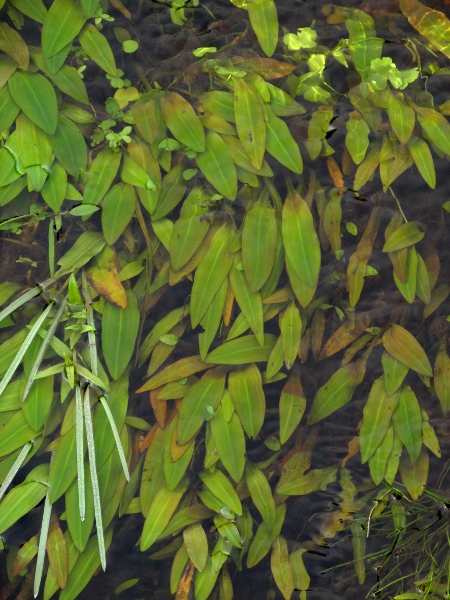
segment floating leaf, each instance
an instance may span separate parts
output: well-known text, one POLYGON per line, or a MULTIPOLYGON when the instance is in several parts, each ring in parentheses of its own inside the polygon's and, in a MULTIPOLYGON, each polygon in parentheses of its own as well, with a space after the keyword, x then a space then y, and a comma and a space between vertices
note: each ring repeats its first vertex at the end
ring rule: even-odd
POLYGON ((259 432, 263 424, 265 415, 266 405, 265 395, 263 390, 261 373, 254 363, 231 372, 229 376, 228 387, 230 396, 237 414, 241 422, 243 428, 249 437, 255 438, 259 432))
POLYGON ((420 407, 418 402, 416 396, 409 386, 404 386, 400 391, 400 397, 392 418, 395 432, 407 450, 413 463, 415 463, 420 453, 422 445, 422 420, 420 407))
POLYGON ((246 482, 252 501, 260 513, 263 520, 270 528, 274 525, 276 518, 276 514, 275 503, 269 483, 263 472, 249 461, 247 461, 245 473, 246 482))
POLYGON ((206 178, 216 189, 221 194, 230 200, 234 200, 237 194, 237 180, 236 169, 227 147, 220 135, 212 131, 208 131, 206 137, 206 145, 204 149, 196 155, 196 159, 198 166, 206 178))
POLYGON ((136 200, 136 195, 133 187, 125 183, 118 183, 112 187, 105 197, 103 202, 102 219, 102 227, 106 242, 110 245, 114 244, 120 236, 130 221, 134 212, 136 200))
POLYGON ((396 324, 392 324, 389 328, 383 335, 383 345, 388 352, 403 364, 421 374, 430 377, 433 375, 430 363, 425 352, 413 335, 402 327, 396 324))
POLYGON ((118 379, 127 366, 133 353, 138 331, 140 317, 136 297, 132 291, 128 289, 127 294, 127 303, 126 308, 122 309, 108 303, 105 307, 102 322, 102 348, 106 364, 113 379, 118 379))
POLYGON ((8 80, 9 89, 14 100, 17 104, 30 120, 43 129, 47 133, 54 134, 57 126, 58 112, 56 96, 53 86, 42 74, 25 71, 16 71, 8 80))
POLYGON ((107 73, 112 76, 117 76, 117 69, 111 48, 105 36, 92 24, 88 23, 78 37, 78 39, 85 53, 107 73))
POLYGON ((52 4, 45 19, 42 30, 42 50, 45 57, 47 59, 55 55, 66 46, 76 37, 86 20, 86 16, 83 14, 81 5, 70 0, 55 0, 52 4))
POLYGON ((383 248, 383 252, 391 252, 405 248, 415 244, 423 239, 425 233, 422 224, 412 220, 411 222, 405 223, 399 226, 388 238, 383 248))
POLYGON ((230 251, 230 245, 233 234, 232 228, 225 223, 215 234, 212 240, 209 248, 200 263, 196 271, 192 288, 190 308, 192 327, 196 327, 201 320, 227 275, 232 263, 233 257, 230 251))
POLYGON ((311 212, 306 202, 297 194, 289 194, 283 206, 282 223, 282 230, 285 249, 291 265, 297 275, 308 287, 312 288, 316 285, 320 269, 321 258, 319 242, 315 230, 311 212))
POLYGON ((273 267, 275 255, 277 236, 277 226, 275 214, 275 209, 271 207, 264 195, 262 195, 247 212, 245 218, 242 231, 242 262, 246 279, 252 292, 258 292, 267 280, 273 267))
POLYGON ((361 361, 354 363, 350 363, 339 369, 331 376, 327 383, 318 390, 315 396, 308 418, 308 425, 312 425, 333 413, 350 401, 356 388, 362 382, 365 372, 365 364, 361 361))
POLYGON ((213 438, 219 457, 225 468, 237 484, 241 479, 243 474, 245 463, 245 438, 242 426, 238 415, 233 411, 231 419, 226 420, 223 408, 219 405, 215 411, 211 421, 211 429, 213 438))
POLYGON ((314 469, 302 476, 291 480, 278 486, 276 490, 278 494, 285 495, 305 495, 315 491, 324 491, 328 485, 332 483, 336 480, 337 472, 338 471, 336 467, 331 466, 321 469, 314 469))
POLYGON ((205 151, 205 136, 202 124, 191 105, 179 94, 173 92, 166 92, 161 99, 161 109, 168 128, 176 139, 193 150, 201 153, 205 151))
POLYGON ((306 399, 298 372, 294 370, 281 392, 279 407, 280 417, 280 443, 283 444, 288 440, 300 422, 306 407, 306 399))
POLYGON ((266 144, 266 127, 259 99, 255 92, 245 81, 240 78, 235 78, 234 83, 234 108, 236 119, 236 124, 239 138, 252 164, 256 169, 260 169, 263 162, 264 153, 266 144))
POLYGON ((414 501, 416 501, 423 492, 427 481, 429 469, 429 455, 426 448, 422 447, 419 457, 415 463, 412 463, 408 454, 403 453, 400 462, 400 472, 402 477, 402 481, 414 501))
POLYGON ((269 57, 273 54, 276 48, 278 40, 278 19, 276 6, 274 0, 247 0, 247 8, 251 24, 260 45, 265 54, 269 57))

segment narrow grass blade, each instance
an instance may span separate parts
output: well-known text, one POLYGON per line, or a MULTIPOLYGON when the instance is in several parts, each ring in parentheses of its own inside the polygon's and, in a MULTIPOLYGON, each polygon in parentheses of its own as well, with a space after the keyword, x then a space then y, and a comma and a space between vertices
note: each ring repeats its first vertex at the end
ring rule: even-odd
POLYGON ((66 304, 66 299, 65 297, 58 310, 52 323, 47 331, 35 360, 34 362, 24 389, 22 400, 23 403, 27 397, 33 382, 34 378, 38 371, 51 340, 62 317, 66 304))
POLYGON ((100 558, 103 570, 106 570, 106 563, 105 546, 102 519, 100 494, 97 474, 94 441, 93 428, 89 397, 89 387, 88 385, 84 397, 84 411, 89 462, 90 471, 93 491, 95 519, 96 523, 98 543, 100 558))
POLYGON ((129 481, 130 477, 125 455, 118 431, 112 414, 106 399, 104 396, 100 396, 100 401, 105 410, 116 444, 120 459, 124 472, 127 481, 129 481))
POLYGON ((32 446, 32 442, 27 442, 29 443, 25 444, 15 461, 9 471, 0 488, 0 501, 3 496, 6 490, 12 481, 18 471, 22 465, 28 453, 32 446))
POLYGON ((22 295, 0 312, 0 322, 10 314, 18 308, 27 302, 34 297, 40 294, 42 290, 40 286, 36 286, 30 290, 22 295))
POLYGON ((0 395, 3 393, 6 387, 11 380, 16 370, 21 362, 26 351, 35 337, 48 314, 52 308, 54 303, 52 301, 47 307, 42 314, 36 321, 30 330, 22 345, 17 353, 8 369, 0 383, 0 395))
POLYGON ((48 239, 48 252, 49 270, 52 277, 55 275, 55 240, 54 223, 54 219, 51 219, 49 224, 48 239))
POLYGON ((42 576, 48 535, 50 520, 52 505, 50 504, 48 491, 45 498, 39 542, 36 567, 33 592, 34 598, 38 596, 42 576))
POLYGON ((85 494, 84 461, 84 446, 83 423, 83 409, 80 386, 78 384, 75 391, 76 393, 76 405, 75 409, 76 419, 76 446, 77 468, 78 495, 79 501, 79 512, 81 521, 85 520, 86 507, 85 494))
MULTIPOLYGON (((87 324, 91 327, 95 327, 92 305, 92 300, 90 296, 87 279, 84 271, 83 270, 82 279, 82 287, 86 308, 87 324)), ((90 364, 93 375, 98 376, 98 356, 95 331, 88 331, 88 339, 90 358, 90 364)))

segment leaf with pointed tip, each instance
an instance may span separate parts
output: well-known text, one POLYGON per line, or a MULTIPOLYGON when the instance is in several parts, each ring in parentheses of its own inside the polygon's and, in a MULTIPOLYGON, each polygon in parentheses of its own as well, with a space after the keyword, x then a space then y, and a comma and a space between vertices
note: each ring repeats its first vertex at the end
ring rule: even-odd
POLYGON ((128 184, 124 183, 118 183, 112 187, 106 195, 103 201, 102 222, 102 227, 106 242, 110 245, 114 244, 123 232, 133 216, 136 202, 136 196, 134 188, 128 184))
POLYGON ((234 87, 234 107, 236 119, 236 124, 239 138, 252 164, 256 169, 260 169, 263 162, 264 154, 266 143, 266 127, 259 98, 250 86, 242 78, 235 78, 234 87))
POLYGON ((300 423, 306 407, 306 399, 301 382, 299 373, 294 370, 282 390, 281 393, 279 407, 280 419, 280 443, 283 444, 288 440, 300 423))
POLYGON ((55 55, 74 40, 87 18, 83 13, 80 4, 71 0, 55 0, 52 4, 45 19, 42 30, 42 50, 46 59, 55 55))
POLYGON ((230 372, 228 384, 230 396, 237 414, 241 422, 243 428, 249 437, 255 438, 258 434, 264 422, 266 406, 265 394, 262 385, 262 379, 261 374, 257 366, 253 363, 230 372))
POLYGON ((27 45, 18 32, 13 29, 5 22, 0 22, 0 50, 11 57, 18 65, 20 69, 26 70, 28 68, 30 57, 28 47, 27 45))
POLYGON ((277 339, 276 336, 269 334, 264 334, 264 344, 262 347, 254 335, 243 336, 225 343, 215 349, 207 355, 205 363, 227 364, 236 365, 245 364, 249 362, 266 362, 268 359, 277 339))
POLYGON ((201 153, 205 151, 205 135, 203 127, 191 104, 184 99, 180 94, 170 91, 165 93, 161 100, 161 108, 163 116, 168 128, 176 139, 193 150, 201 153))
POLYGON ((408 367, 423 375, 430 377, 433 375, 431 365, 427 356, 424 350, 411 333, 402 327, 396 324, 391 324, 382 337, 384 347, 392 356, 408 367))
POLYGON ((83 49, 90 58, 102 69, 111 76, 117 76, 117 69, 113 53, 109 44, 105 36, 92 24, 88 23, 84 28, 78 37, 78 39, 83 49))
POLYGON ((215 445, 221 461, 225 468, 237 484, 242 478, 245 465, 245 438, 242 426, 238 415, 233 411, 231 419, 226 421, 223 408, 220 404, 215 411, 211 421, 211 430, 215 445))
POLYGON ((29 119, 44 130, 47 134, 54 134, 57 126, 58 115, 58 111, 55 91, 51 84, 42 74, 25 71, 16 71, 8 80, 9 89, 14 100, 29 119))

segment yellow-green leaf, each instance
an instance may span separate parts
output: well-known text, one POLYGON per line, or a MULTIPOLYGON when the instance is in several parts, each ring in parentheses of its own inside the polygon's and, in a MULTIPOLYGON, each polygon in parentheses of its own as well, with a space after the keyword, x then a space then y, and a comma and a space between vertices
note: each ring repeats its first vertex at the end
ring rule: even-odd
POLYGON ((276 48, 278 40, 278 18, 276 6, 274 0, 247 0, 247 8, 251 24, 260 45, 265 54, 270 57, 274 52, 276 48))
POLYGON ((136 297, 132 290, 127 290, 127 303, 126 308, 122 309, 107 303, 103 312, 102 325, 102 347, 105 361, 112 378, 117 380, 126 368, 133 354, 139 326, 140 316, 136 297))
POLYGON ((161 108, 163 116, 168 128, 176 139, 193 150, 200 153, 205 151, 205 135, 203 127, 191 104, 184 99, 180 94, 173 92, 166 92, 161 99, 161 108))
POLYGON ((247 461, 245 472, 246 483, 252 500, 264 521, 270 527, 272 527, 276 518, 276 514, 275 503, 269 483, 265 475, 258 467, 247 461))
POLYGON ((402 453, 400 464, 400 471, 403 483, 414 501, 416 501, 423 492, 427 482, 429 469, 429 455, 426 448, 423 446, 421 452, 416 462, 412 463, 408 453, 402 453))
POLYGON ((186 549, 190 559, 196 568, 200 573, 205 568, 208 557, 208 543, 206 535, 202 525, 199 523, 195 523, 190 525, 183 530, 183 538, 186 549))
POLYGON ((425 234, 424 229, 422 224, 416 221, 410 221, 399 226, 387 239, 382 252, 390 252, 411 246, 422 240, 425 234))
POLYGON ((270 154, 283 165, 292 171, 299 174, 303 173, 303 162, 298 145, 292 136, 288 127, 284 121, 275 115, 269 106, 265 108, 267 113, 266 126, 266 151, 270 154))
POLYGON ((190 308, 192 327, 196 327, 201 320, 227 275, 232 263, 233 255, 230 251, 230 246, 234 233, 230 225, 224 224, 216 233, 212 239, 210 247, 201 261, 196 271, 192 288, 190 308))
POLYGON ((409 106, 405 101, 402 93, 390 91, 388 98, 388 103, 387 110, 390 123, 394 132, 401 143, 404 144, 410 139, 415 125, 415 114, 414 109, 409 106))
POLYGON ((249 437, 255 438, 259 432, 263 424, 265 415, 266 405, 264 390, 263 391, 261 374, 256 364, 252 363, 248 365, 235 370, 229 374, 228 387, 229 393, 235 409, 244 430, 249 437))
POLYGON ((130 221, 134 212, 136 201, 136 196, 134 188, 128 184, 124 183, 118 183, 112 187, 105 197, 103 202, 102 219, 102 227, 106 242, 110 245, 114 244, 120 236, 130 221))
POLYGON ((237 365, 241 364, 245 364, 250 361, 255 362, 266 362, 269 357, 277 338, 274 335, 264 334, 264 344, 262 347, 254 335, 243 336, 225 343, 215 349, 207 355, 206 363, 227 364, 237 365))
POLYGON ((78 39, 85 53, 102 69, 111 76, 117 76, 117 69, 113 53, 109 44, 105 36, 92 24, 88 23, 78 37, 78 39))
POLYGON ((49 141, 56 156, 61 164, 69 173, 75 177, 86 170, 87 164, 87 147, 83 136, 77 126, 70 120, 63 115, 59 115, 56 129, 54 134, 49 137, 49 141))
POLYGON ((0 50, 11 57, 18 65, 20 69, 26 70, 28 67, 30 58, 29 53, 28 46, 17 31, 13 29, 5 22, 0 22, 0 50))
POLYGON ((413 135, 408 142, 408 149, 421 175, 430 188, 434 189, 436 185, 436 176, 433 158, 428 143, 424 140, 413 135))
POLYGON ((86 175, 86 182, 83 194, 83 202, 98 205, 109 189, 117 174, 122 156, 120 152, 114 152, 108 146, 99 152, 93 161, 86 175))
POLYGON ((432 377, 433 374, 429 360, 424 350, 411 333, 402 327, 396 324, 392 324, 383 335, 383 344, 386 350, 395 358, 408 367, 425 376, 432 377))
POLYGON ((396 408, 392 416, 392 420, 395 432, 407 450, 413 463, 416 461, 420 453, 422 445, 422 420, 420 407, 418 402, 416 396, 409 386, 404 386, 400 391, 400 397, 396 408))
POLYGON ((260 169, 263 161, 266 142, 266 127, 259 98, 250 86, 245 81, 240 78, 235 78, 234 85, 234 106, 238 136, 252 164, 256 169, 260 169))
POLYGON ((79 32, 86 20, 86 16, 83 14, 81 5, 71 0, 55 0, 51 5, 44 22, 42 30, 42 50, 46 59, 52 57, 69 44, 70 44, 79 32))
POLYGON ((239 483, 243 474, 245 463, 245 438, 242 426, 238 415, 234 412, 229 420, 225 420, 224 410, 220 404, 215 411, 211 421, 211 430, 214 442, 220 459, 225 468, 236 483, 239 483))
POLYGON ((208 131, 206 137, 206 146, 196 155, 196 159, 198 166, 206 178, 216 189, 221 194, 230 200, 235 200, 237 193, 237 178, 236 169, 227 147, 220 135, 213 131, 208 131))
POLYGON ((55 91, 51 84, 42 74, 25 71, 17 71, 8 79, 8 84, 10 92, 14 100, 28 118, 41 128, 47 133, 54 134, 57 126, 58 115, 58 111, 55 91))
POLYGON ((212 473, 205 470, 199 473, 199 477, 211 493, 215 495, 220 500, 231 510, 237 514, 242 516, 242 506, 238 496, 230 481, 221 471, 216 468, 212 473))
POLYGON ((320 271, 321 257, 320 247, 311 212, 306 201, 301 198, 296 192, 288 195, 283 206, 282 221, 282 231, 286 254, 289 259, 290 263, 298 277, 305 282, 308 287, 312 288, 316 285, 320 271))
POLYGON ((283 444, 288 440, 300 422, 306 407, 306 399, 301 382, 299 373, 294 370, 283 388, 281 392, 279 407, 280 433, 280 443, 283 444))
POLYGON ((448 415, 450 411, 450 359, 447 352, 445 341, 442 341, 437 354, 434 366, 434 383, 436 395, 438 396, 444 416, 448 415))

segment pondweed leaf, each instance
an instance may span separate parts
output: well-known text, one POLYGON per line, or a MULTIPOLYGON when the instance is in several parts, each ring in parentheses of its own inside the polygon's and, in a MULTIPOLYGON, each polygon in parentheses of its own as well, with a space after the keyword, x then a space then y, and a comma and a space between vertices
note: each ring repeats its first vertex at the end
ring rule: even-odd
POLYGON ((265 394, 262 385, 262 379, 261 374, 257 366, 252 363, 247 366, 234 370, 229 374, 228 387, 230 397, 243 428, 249 437, 255 438, 259 432, 264 422, 266 406, 265 394))
POLYGON ((392 324, 383 335, 383 344, 385 348, 389 353, 406 366, 425 376, 432 377, 432 369, 428 358, 425 352, 419 343, 412 334, 402 327, 396 324, 392 324))
POLYGON ((266 126, 261 107, 259 98, 253 90, 245 81, 240 78, 234 78, 234 109, 238 134, 245 151, 255 169, 260 169, 263 162, 264 153, 266 144, 266 126))
POLYGON ((236 253, 230 269, 229 278, 230 284, 237 303, 246 319, 249 326, 253 332, 260 345, 264 346, 264 330, 263 307, 260 292, 254 292, 250 289, 243 271, 238 267, 242 265, 240 253, 236 253))
POLYGON ((69 0, 55 0, 52 4, 45 18, 42 30, 42 50, 45 58, 47 59, 55 55, 65 47, 75 38, 86 21, 86 17, 83 13, 80 5, 69 0))
POLYGON ((117 75, 117 68, 112 50, 105 36, 92 24, 88 23, 83 29, 78 38, 81 45, 85 53, 107 73, 112 76, 117 75))
POLYGON ((290 600, 291 597, 294 590, 294 581, 292 568, 289 559, 289 555, 287 543, 284 537, 278 536, 272 545, 271 560, 271 571, 278 588, 281 592, 285 600, 290 600))
POLYGON ((319 274, 321 261, 321 254, 319 242, 315 229, 311 212, 305 200, 297 194, 289 194, 283 206, 282 223, 282 231, 284 244, 286 253, 292 267, 297 275, 308 287, 312 288, 316 285, 319 274))
POLYGON ((162 113, 167 126, 170 131, 176 139, 193 150, 200 153, 205 151, 205 135, 203 127, 191 104, 184 99, 180 94, 173 92, 166 92, 160 100, 162 113))
POLYGON ((306 398, 302 386, 299 374, 294 370, 283 388, 281 392, 279 407, 280 417, 280 443, 284 444, 291 436, 300 422, 304 413, 306 406, 306 398))
POLYGON ((106 364, 113 379, 118 379, 125 370, 130 360, 133 353, 138 331, 140 317, 136 297, 132 290, 127 290, 127 303, 126 308, 122 309, 107 303, 103 314, 102 325, 102 348, 106 364))
POLYGON ((237 178, 236 169, 228 149, 221 136, 217 133, 213 131, 208 131, 206 137, 206 145, 203 151, 196 154, 196 161, 198 166, 206 178, 215 188, 218 192, 230 200, 234 200, 237 194, 237 178))
POLYGON ((128 224, 131 219, 135 209, 136 195, 134 188, 130 185, 126 183, 118 183, 113 186, 106 195, 103 201, 102 220, 102 227, 106 242, 110 245, 114 244, 120 236, 128 224))
POLYGON ((55 91, 51 83, 42 75, 38 73, 32 73, 28 71, 16 71, 8 80, 9 90, 13 99, 29 119, 44 130, 47 134, 54 134, 57 126, 58 110, 55 91))
POLYGON ((225 468, 236 483, 242 479, 245 463, 245 454, 246 446, 244 432, 239 417, 234 411, 229 420, 226 419, 224 410, 220 404, 215 411, 211 421, 211 430, 214 442, 220 459, 225 468))
POLYGON ((249 362, 266 362, 275 343, 276 337, 270 334, 264 334, 264 344, 262 347, 254 335, 243 336, 231 341, 226 342, 209 353, 206 358, 206 363, 226 364, 237 365, 246 364, 249 362))
POLYGON ((278 40, 278 18, 275 0, 247 0, 247 8, 251 24, 260 45, 265 54, 269 57, 274 53, 278 40))

